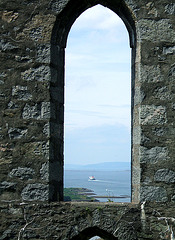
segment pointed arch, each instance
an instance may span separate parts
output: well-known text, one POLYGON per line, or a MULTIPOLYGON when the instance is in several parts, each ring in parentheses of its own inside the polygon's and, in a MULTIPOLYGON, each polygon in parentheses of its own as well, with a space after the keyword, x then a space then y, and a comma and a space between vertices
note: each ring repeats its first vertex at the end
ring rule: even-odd
POLYGON ((88 240, 93 237, 96 236, 98 236, 105 240, 118 240, 118 238, 114 237, 113 234, 110 233, 95 226, 96 227, 90 227, 85 229, 76 236, 71 239, 72 240, 88 240))
MULTIPOLYGON (((69 0, 67 4, 64 8, 58 15, 55 23, 53 28, 51 40, 51 59, 50 66, 51 72, 50 95, 50 109, 51 113, 50 128, 50 150, 49 173, 49 197, 50 201, 63 201, 63 172, 64 160, 63 151, 64 141, 63 137, 64 121, 64 76, 65 54, 65 49, 69 32, 71 27, 75 21, 80 15, 82 13, 89 8, 99 4, 104 5, 102 6, 107 7, 121 17, 128 31, 130 39, 130 45, 132 49, 132 96, 134 91, 135 65, 136 34, 135 27, 134 16, 123 0, 114 1, 112 0, 69 0)), ((133 96, 131 103, 133 107, 133 96)))
POLYGON ((71 27, 75 21, 85 10, 98 4, 100 4, 103 6, 108 8, 117 14, 123 21, 128 31, 130 39, 130 48, 134 48, 135 44, 136 34, 135 27, 134 16, 131 12, 127 6, 124 1, 118 0, 119 1, 105 0, 74 0, 70 0, 66 6, 60 14, 58 15, 53 29, 51 43, 54 44, 58 45, 61 47, 65 48, 66 46, 67 41, 67 37, 71 27))

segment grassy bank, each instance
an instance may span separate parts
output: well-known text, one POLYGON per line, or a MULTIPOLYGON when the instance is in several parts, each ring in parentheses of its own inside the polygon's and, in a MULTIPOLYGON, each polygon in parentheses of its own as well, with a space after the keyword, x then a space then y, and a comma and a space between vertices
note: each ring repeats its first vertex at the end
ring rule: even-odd
POLYGON ((97 201, 94 197, 90 196, 87 195, 93 195, 93 191, 90 190, 85 188, 64 188, 64 201, 97 201))

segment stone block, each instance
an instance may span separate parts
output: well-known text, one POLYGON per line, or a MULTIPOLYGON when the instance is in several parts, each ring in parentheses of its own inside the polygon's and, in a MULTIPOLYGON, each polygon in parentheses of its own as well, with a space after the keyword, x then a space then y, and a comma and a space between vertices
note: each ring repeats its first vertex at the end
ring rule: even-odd
POLYGON ((39 142, 35 143, 34 149, 33 152, 37 155, 42 155, 47 159, 49 159, 49 141, 45 142, 39 142))
POLYGON ((140 198, 141 202, 148 201, 162 202, 166 202, 168 200, 166 191, 163 187, 149 186, 142 186, 140 192, 140 198))
POLYGON ((173 64, 170 68, 169 73, 169 77, 171 77, 173 81, 174 79, 175 81, 175 65, 173 64))
POLYGON ((26 104, 23 110, 23 111, 22 115, 23 119, 30 119, 45 120, 50 118, 50 102, 44 102, 36 104, 32 106, 31 106, 28 104, 26 104))
POLYGON ((0 85, 3 85, 4 83, 4 79, 6 75, 4 72, 1 72, 0 75, 0 85))
POLYGON ((40 170, 41 179, 47 181, 49 180, 49 163, 48 162, 43 164, 42 165, 42 166, 40 170))
POLYGON ((33 81, 46 82, 50 81, 50 67, 48 66, 43 66, 45 65, 41 66, 37 68, 31 68, 27 70, 26 71, 21 73, 21 76, 23 80, 28 81, 33 81))
POLYGON ((152 164, 156 163, 160 161, 165 161, 169 158, 168 155, 168 151, 166 147, 154 147, 150 149, 141 146, 140 149, 140 162, 143 163, 152 163, 152 164))
POLYGON ((141 65, 140 74, 140 82, 153 83, 162 82, 163 80, 163 74, 162 76, 160 68, 157 64, 157 66, 150 65, 152 66, 146 65, 141 65))
POLYGON ((158 87, 155 91, 154 97, 161 100, 171 100, 172 98, 172 92, 167 88, 169 87, 164 86, 162 87, 158 87))
POLYGON ((145 97, 145 95, 143 91, 141 91, 140 87, 135 87, 134 103, 135 105, 140 104, 141 104, 143 100, 145 97))
POLYGON ((28 129, 24 128, 9 128, 8 132, 10 140, 11 139, 21 139, 21 138, 26 136, 28 131, 28 129))
POLYGON ((141 130, 140 126, 134 126, 133 129, 133 140, 134 144, 140 144, 141 140, 141 130))
POLYGON ((43 130, 43 134, 47 136, 48 138, 50 135, 50 124, 48 123, 47 122, 44 126, 43 130))
POLYGON ((163 19, 156 21, 157 20, 147 19, 142 19, 138 21, 137 27, 138 33, 138 37, 140 41, 145 40, 153 42, 161 42, 165 41, 169 42, 173 42, 175 38, 175 31, 173 30, 173 26, 171 21, 168 19, 163 19))
POLYGON ((171 55, 175 54, 175 46, 171 46, 173 47, 163 47, 163 53, 164 55, 168 55, 171 54, 171 55))
POLYGON ((42 63, 50 63, 50 44, 41 44, 43 45, 38 45, 37 48, 37 57, 36 61, 42 63))
POLYGON ((6 99, 6 95, 3 93, 4 92, 0 90, 0 100, 2 100, 6 99))
POLYGON ((69 1, 70 0, 59 0, 61 1, 52 0, 51 2, 50 0, 49 9, 50 9, 57 14, 60 13, 65 6, 69 1))
POLYGON ((11 191, 15 190, 16 187, 16 183, 4 181, 0 183, 0 195, 4 190, 11 191))
POLYGON ((19 106, 15 103, 12 101, 11 100, 8 104, 8 109, 17 109, 19 106))
POLYGON ((33 119, 31 118, 35 119, 39 119, 40 117, 40 106, 37 104, 33 105, 35 106, 31 106, 28 104, 26 104, 23 110, 23 111, 22 115, 23 119, 33 119))
POLYGON ((171 15, 175 15, 175 3, 169 3, 171 4, 167 4, 165 7, 165 11, 166 13, 171 15))
POLYGON ((50 102, 42 102, 41 105, 41 111, 40 118, 43 119, 49 119, 50 117, 50 102))
POLYGON ((159 136, 164 136, 167 132, 168 131, 164 128, 159 127, 155 127, 153 130, 154 135, 158 136, 161 137, 159 136))
POLYGON ((138 167, 134 167, 133 165, 132 170, 132 184, 138 184, 139 180, 140 182, 141 171, 139 165, 138 167))
POLYGON ((166 108, 164 106, 146 105, 142 105, 139 110, 140 112, 140 124, 143 125, 161 125, 166 123, 167 122, 166 113, 166 108))
POLYGON ((171 183, 175 183, 175 172, 169 169, 160 169, 155 173, 154 178, 154 180, 157 182, 162 182, 171 183))
POLYGON ((9 174, 10 177, 17 177, 23 180, 26 179, 24 180, 32 179, 34 174, 35 174, 35 172, 32 168, 22 167, 24 168, 20 167, 17 167, 19 168, 12 169, 12 170, 9 174))
POLYGON ((18 47, 14 45, 9 42, 7 42, 2 39, 1 41, 0 39, 0 50, 4 52, 13 50, 18 48, 18 47))
POLYGON ((29 35, 31 39, 37 42, 38 41, 41 39, 42 39, 43 29, 45 29, 41 26, 37 27, 33 27, 30 31, 29 35))
POLYGON ((18 100, 22 100, 27 101, 32 99, 32 94, 29 93, 28 88, 27 86, 21 86, 17 85, 19 86, 13 86, 12 89, 12 96, 17 98, 18 100))
POLYGON ((21 195, 23 200, 26 201, 32 201, 36 200, 41 201, 47 201, 49 198, 49 189, 48 185, 43 184, 39 183, 34 183, 36 184, 28 184, 22 191, 21 195))
POLYGON ((19 13, 13 11, 9 11, 5 10, 6 11, 1 12, 2 16, 2 20, 8 23, 10 23, 16 21, 17 17, 18 19, 19 13))

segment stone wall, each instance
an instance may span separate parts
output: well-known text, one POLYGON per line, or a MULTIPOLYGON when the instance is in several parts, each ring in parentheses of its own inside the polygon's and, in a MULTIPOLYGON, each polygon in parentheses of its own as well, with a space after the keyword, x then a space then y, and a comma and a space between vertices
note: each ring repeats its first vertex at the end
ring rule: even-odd
POLYGON ((0 206, 2 220, 0 228, 1 235, 0 240, 12 239, 16 239, 20 240, 25 239, 29 239, 33 240, 38 239, 43 240, 47 239, 78 240, 87 240, 97 235, 106 240, 147 240, 174 239, 173 231, 175 231, 174 204, 152 204, 147 204, 138 205, 134 204, 100 203, 54 203, 50 204, 44 203, 35 203, 31 204, 21 203, 5 203, 0 206))
MULTIPOLYGON (((68 213, 70 205, 49 204, 48 201, 56 201, 63 200, 63 136, 64 114, 64 52, 70 28, 79 15, 90 7, 101 4, 116 12, 123 20, 128 30, 130 38, 130 45, 132 49, 132 201, 137 203, 142 202, 151 202, 156 204, 155 212, 147 207, 148 221, 145 226, 146 235, 141 234, 139 228, 135 228, 134 232, 138 232, 138 239, 174 239, 169 235, 165 236, 159 235, 171 230, 169 221, 173 223, 173 204, 175 200, 175 143, 174 139, 175 131, 174 125, 175 105, 175 6, 174 0, 159 0, 155 1, 147 0, 57 0, 1 0, 0 5, 1 36, 0 45, 0 141, 0 201, 4 204, 1 209, 3 218, 2 239, 29 238, 26 234, 22 235, 22 227, 31 225, 36 230, 44 227, 44 231, 29 239, 53 239, 55 235, 59 239, 69 239, 90 228, 98 232, 99 226, 86 224, 74 234, 69 233, 53 235, 65 228, 57 228, 57 222, 62 220, 58 218, 66 211, 67 220, 61 223, 65 227, 72 219, 68 213), (25 205, 31 210, 32 216, 40 212, 45 215, 57 216, 52 222, 54 233, 46 233, 45 226, 41 219, 40 223, 36 224, 33 218, 26 219, 24 212, 25 205), (34 201, 34 205, 28 203, 34 201), (22 207, 19 203, 25 203, 22 207)), ((101 204, 102 210, 106 210, 106 215, 110 216, 111 221, 116 221, 114 209, 130 208, 130 205, 110 207, 106 209, 101 204)), ((134 210, 133 217, 129 214, 126 223, 133 222, 132 218, 141 216, 140 207, 133 205, 134 210)), ((115 235, 103 225, 100 229, 111 234, 115 235)), ((76 213, 81 216, 83 207, 76 213)), ((90 222, 95 218, 93 214, 90 222)), ((121 239, 120 235, 115 236, 121 239)), ((73 227, 75 231, 78 227, 73 227)))

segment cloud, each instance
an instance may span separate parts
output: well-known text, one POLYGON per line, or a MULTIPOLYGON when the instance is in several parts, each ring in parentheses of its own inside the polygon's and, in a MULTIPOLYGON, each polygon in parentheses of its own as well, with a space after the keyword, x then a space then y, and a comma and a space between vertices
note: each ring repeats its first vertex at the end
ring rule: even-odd
POLYGON ((110 29, 115 28, 124 24, 120 17, 112 11, 100 5, 97 5, 97 6, 90 8, 83 13, 80 17, 82 18, 80 19, 79 17, 76 21, 76 30, 81 30, 85 28, 88 29, 88 28, 92 29, 103 30, 108 30, 110 26, 110 29))
POLYGON ((66 163, 90 163, 112 161, 130 161, 131 109, 131 70, 130 51, 127 30, 120 18, 110 10, 99 5, 84 12, 74 24, 69 35, 66 51, 66 61, 65 98, 65 155, 66 163))
POLYGON ((97 126, 121 124, 129 129, 130 129, 130 98, 131 87, 130 64, 130 51, 126 29, 120 18, 114 13, 108 9, 99 5, 84 12, 74 24, 69 36, 66 52, 66 76, 65 119, 67 130, 74 130, 97 126), (120 37, 121 34, 124 38, 124 40, 116 42, 110 39, 120 37))
POLYGON ((95 41, 99 43, 99 41, 103 41, 105 42, 107 40, 111 42, 120 42, 127 41, 129 45, 129 35, 125 26, 123 22, 117 14, 107 8, 104 7, 100 5, 96 6, 91 8, 87 10, 77 19, 73 25, 69 34, 69 35, 72 39, 76 38, 76 34, 80 35, 79 36, 79 40, 81 40, 81 38, 87 37, 91 41, 95 41))

